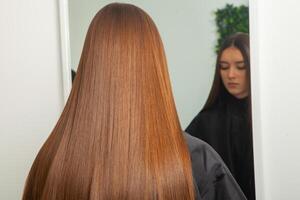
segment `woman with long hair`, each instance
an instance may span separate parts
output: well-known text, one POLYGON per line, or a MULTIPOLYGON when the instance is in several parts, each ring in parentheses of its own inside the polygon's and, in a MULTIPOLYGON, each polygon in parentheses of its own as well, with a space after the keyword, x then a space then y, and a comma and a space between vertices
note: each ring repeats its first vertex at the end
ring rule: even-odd
POLYGON ((213 147, 222 158, 241 187, 246 196, 250 200, 255 199, 254 172, 252 139, 251 106, 250 70, 249 35, 244 33, 237 33, 228 37, 224 42, 220 49, 217 57, 214 80, 208 99, 200 113, 194 118, 187 128, 186 132, 205 141, 213 147))
MULTIPOLYGON (((106 6, 98 12, 92 21, 88 30, 83 49, 77 73, 70 96, 57 124, 35 159, 27 179, 23 196, 23 200, 73 200, 126 199, 135 200, 150 199, 185 200, 197 199, 211 188, 207 186, 221 174, 220 183, 226 182, 226 188, 210 195, 232 196, 232 199, 244 199, 243 194, 227 169, 214 151, 205 144, 200 143, 203 150, 199 151, 199 141, 186 135, 187 140, 194 145, 188 147, 180 126, 172 94, 163 47, 160 37, 155 25, 149 16, 142 10, 132 5, 114 3, 106 6), (212 157, 210 162, 204 163, 204 157, 192 166, 189 148, 193 151, 205 153, 212 157), (193 177, 193 168, 199 165, 206 170, 197 171, 198 179, 193 177), (200 185, 195 185, 202 180, 208 180, 200 185), (207 174, 219 173, 211 177, 207 174)), ((209 191, 218 191, 216 188, 209 191)))

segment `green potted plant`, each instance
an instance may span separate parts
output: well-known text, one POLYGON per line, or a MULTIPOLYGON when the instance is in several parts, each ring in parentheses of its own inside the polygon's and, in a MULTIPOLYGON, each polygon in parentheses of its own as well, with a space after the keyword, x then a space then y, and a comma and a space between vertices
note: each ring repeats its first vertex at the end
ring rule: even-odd
POLYGON ((218 9, 215 13, 215 20, 217 27, 217 32, 218 38, 215 50, 217 52, 222 44, 222 43, 226 37, 234 33, 239 32, 249 33, 249 11, 248 6, 243 5, 239 6, 235 6, 231 4, 226 4, 224 8, 218 9))

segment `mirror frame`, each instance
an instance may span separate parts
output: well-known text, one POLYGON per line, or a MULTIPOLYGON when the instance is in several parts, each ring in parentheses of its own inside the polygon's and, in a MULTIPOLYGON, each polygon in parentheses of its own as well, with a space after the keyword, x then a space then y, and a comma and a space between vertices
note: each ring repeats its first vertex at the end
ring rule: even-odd
POLYGON ((71 90, 72 85, 71 70, 71 52, 70 41, 69 20, 69 11, 68 0, 59 0, 59 13, 60 33, 61 52, 61 56, 62 76, 63 93, 63 97, 64 103, 66 103, 71 90))

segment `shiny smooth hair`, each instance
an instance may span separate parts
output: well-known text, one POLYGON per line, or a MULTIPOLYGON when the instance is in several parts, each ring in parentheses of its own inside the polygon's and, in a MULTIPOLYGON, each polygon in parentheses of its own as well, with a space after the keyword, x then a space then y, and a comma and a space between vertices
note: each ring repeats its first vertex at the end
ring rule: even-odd
POLYGON ((181 130, 172 94, 165 55, 162 42, 155 24, 147 14, 138 7, 128 4, 113 3, 106 6, 99 11, 93 19, 87 33, 78 69, 68 101, 54 129, 40 150, 32 166, 27 178, 22 200, 61 200, 70 199, 75 200, 122 199, 139 200, 146 199, 189 200, 195 198, 190 155, 181 130))
POLYGON ((228 48, 233 47, 237 48, 241 53, 243 57, 245 64, 247 72, 247 80, 249 83, 249 93, 248 104, 251 105, 250 100, 251 102, 251 94, 250 73, 251 75, 250 68, 250 53, 249 36, 247 33, 243 33, 239 32, 229 36, 226 38, 218 52, 217 57, 216 63, 215 72, 213 83, 207 100, 203 108, 202 107, 202 111, 206 110, 212 107, 218 103, 218 102, 226 100, 226 96, 230 95, 224 85, 220 75, 220 59, 222 54, 224 50, 228 48))

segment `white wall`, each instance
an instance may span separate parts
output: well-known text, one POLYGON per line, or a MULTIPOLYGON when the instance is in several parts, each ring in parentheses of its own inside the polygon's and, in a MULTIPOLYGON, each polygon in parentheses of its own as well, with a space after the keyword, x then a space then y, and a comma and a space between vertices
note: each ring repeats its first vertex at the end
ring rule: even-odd
POLYGON ((30 167, 37 152, 52 129, 61 111, 63 104, 61 73, 58 8, 57 1, 35 0, 20 1, 16 0, 1 0, 0 5, 0 87, 0 194, 0 200, 16 200, 21 198, 24 183, 30 167))
POLYGON ((300 70, 299 66, 300 60, 300 39, 299 12, 300 2, 297 0, 287 0, 283 1, 277 0, 254 0, 249 2, 254 15, 251 16, 251 23, 254 33, 250 32, 252 39, 252 68, 253 104, 255 157, 258 199, 275 200, 300 200, 300 194, 299 189, 300 185, 300 130, 299 126, 300 118, 300 70))
MULTIPOLYGON (((216 29, 213 12, 217 9, 224 7, 227 2, 236 5, 248 5, 248 0, 191 0, 187 1, 177 0, 155 0, 151 1, 147 0, 122 0, 119 2, 125 2, 132 3, 140 7, 150 14, 159 29, 165 47, 175 99, 182 127, 185 128, 195 115, 199 112, 206 100, 211 86, 214 72, 215 58, 214 47, 216 43, 216 29)), ((105 5, 115 1, 109 0, 98 1, 96 0, 85 1, 77 0, 69 0, 71 53, 72 67, 76 69, 78 64, 87 28, 91 20, 97 11, 105 5)))

